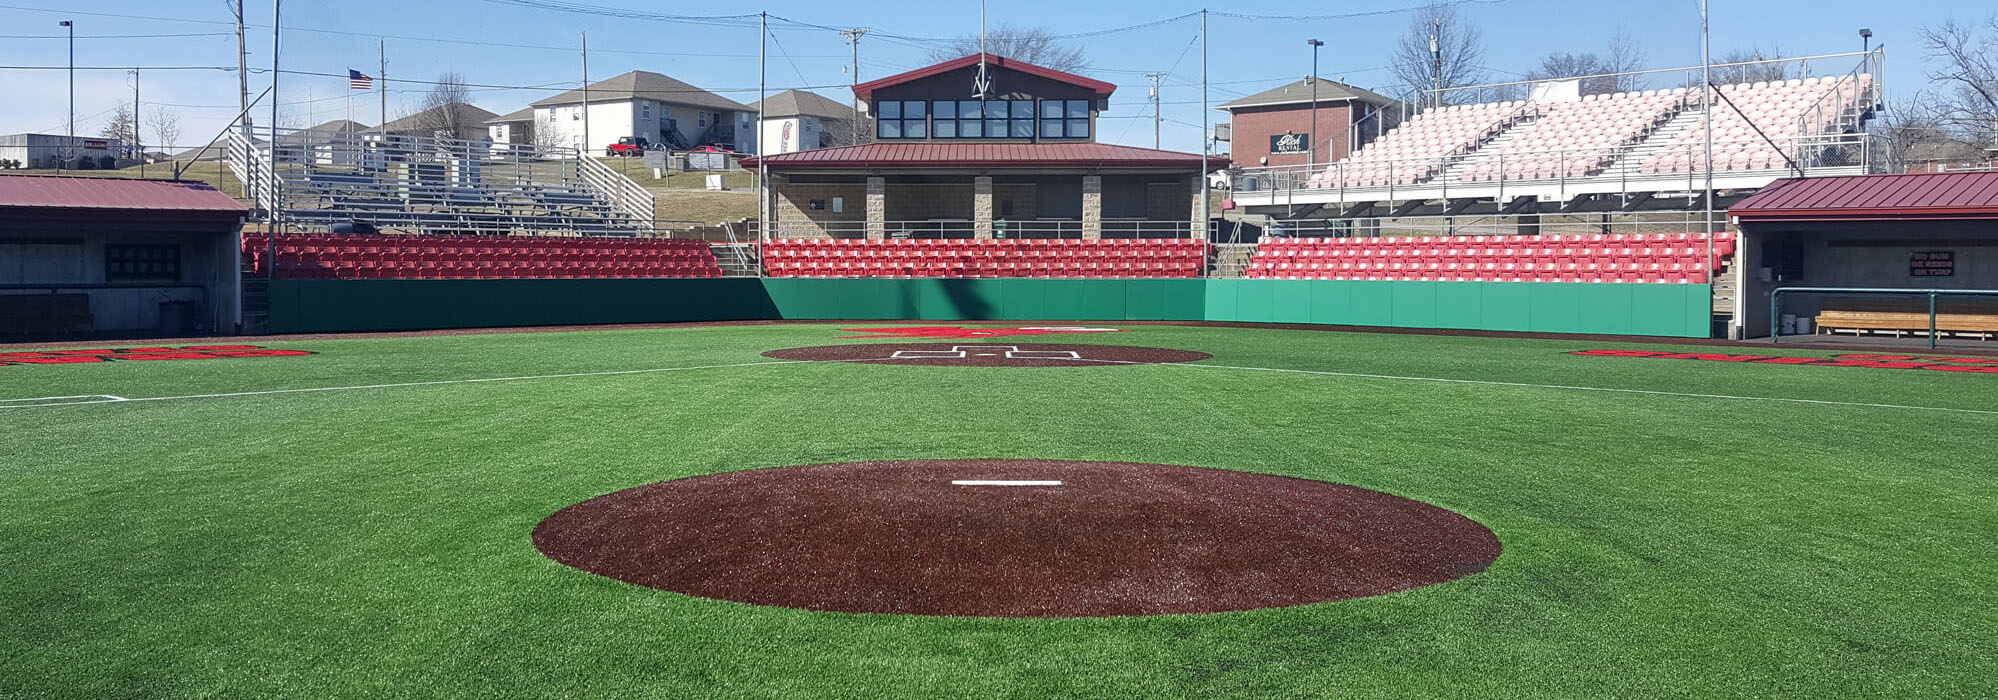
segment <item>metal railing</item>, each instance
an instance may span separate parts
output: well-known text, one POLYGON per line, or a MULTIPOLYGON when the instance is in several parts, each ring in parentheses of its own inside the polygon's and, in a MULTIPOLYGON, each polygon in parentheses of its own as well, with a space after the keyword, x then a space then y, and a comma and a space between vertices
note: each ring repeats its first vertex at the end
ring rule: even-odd
MULTIPOLYGON (((1561 235, 1664 233, 1699 233, 1704 231, 1703 212, 1693 210, 1634 213, 1595 213, 1510 215, 1506 214, 1475 214, 1317 219, 1273 219, 1262 225, 1261 235, 1264 239, 1275 238, 1413 237, 1432 236, 1561 235)), ((1724 212, 1716 211, 1714 218, 1717 230, 1728 230, 1724 212)))
POLYGON ((262 130, 230 132, 226 162, 258 209, 256 221, 283 223, 288 229, 307 230, 337 223, 369 224, 379 229, 421 233, 629 235, 655 230, 654 197, 639 184, 573 149, 364 132, 262 130))
POLYGON ((1937 303, 1939 298, 1947 296, 1998 297, 1998 290, 1903 289, 1876 288, 1807 287, 1778 287, 1770 293, 1770 343, 1777 344, 1780 338, 1780 300, 1785 293, 1798 293, 1832 295, 1881 296, 1925 296, 1927 300, 1928 344, 1930 349, 1936 349, 1939 335, 1937 303))

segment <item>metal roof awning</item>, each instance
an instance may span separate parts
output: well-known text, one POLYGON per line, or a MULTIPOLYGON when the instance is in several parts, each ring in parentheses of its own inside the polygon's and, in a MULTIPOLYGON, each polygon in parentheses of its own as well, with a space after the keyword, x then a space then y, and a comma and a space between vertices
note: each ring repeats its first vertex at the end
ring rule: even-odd
POLYGON ((1974 172, 1846 176, 1779 180, 1729 209, 1729 216, 1740 222, 1820 222, 1910 220, 1998 220, 1998 171, 1974 172))
POLYGON ((247 215, 247 206, 205 182, 139 179, 47 176, 0 176, 0 209, 18 218, 57 217, 76 214, 148 212, 158 217, 178 220, 205 219, 232 221, 247 215))
MULTIPOLYGON (((768 156, 761 161, 772 170, 827 169, 952 168, 1015 169, 1041 168, 1199 170, 1202 164, 1202 155, 1098 143, 961 143, 913 142, 909 143, 881 143, 820 149, 768 156)), ((1209 171, 1228 167, 1228 157, 1210 155, 1205 158, 1209 171)), ((758 161, 754 157, 742 160, 745 167, 757 167, 758 161)))

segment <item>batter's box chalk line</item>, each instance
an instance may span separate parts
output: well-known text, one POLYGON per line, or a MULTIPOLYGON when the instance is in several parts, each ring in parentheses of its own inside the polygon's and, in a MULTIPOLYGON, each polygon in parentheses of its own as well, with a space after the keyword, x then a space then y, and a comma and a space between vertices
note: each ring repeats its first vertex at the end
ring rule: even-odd
POLYGON ((1018 346, 1004 345, 954 345, 951 350, 899 350, 892 354, 890 359, 966 359, 970 357, 996 357, 1002 355, 1007 359, 1048 359, 1079 360, 1083 359, 1076 351, 1040 350, 1021 350, 1018 346))

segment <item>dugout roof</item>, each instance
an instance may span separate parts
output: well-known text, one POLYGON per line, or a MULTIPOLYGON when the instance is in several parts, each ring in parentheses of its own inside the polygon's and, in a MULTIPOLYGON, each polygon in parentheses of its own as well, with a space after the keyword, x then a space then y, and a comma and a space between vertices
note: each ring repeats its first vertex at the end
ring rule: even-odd
POLYGON ((233 222, 249 214, 246 206, 209 184, 195 181, 49 176, 0 176, 0 210, 10 217, 31 219, 87 214, 150 212, 165 218, 180 220, 194 219, 233 222))
POLYGON ((1729 215, 1740 223, 1781 222, 1821 222, 1907 220, 1998 220, 1998 171, 1879 175, 1781 179, 1730 208, 1729 215))

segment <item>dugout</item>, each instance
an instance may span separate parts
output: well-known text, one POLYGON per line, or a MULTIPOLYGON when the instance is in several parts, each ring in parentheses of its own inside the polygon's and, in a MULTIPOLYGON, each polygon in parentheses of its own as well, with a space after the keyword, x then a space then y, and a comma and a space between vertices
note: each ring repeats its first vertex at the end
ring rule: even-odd
POLYGON ((205 182, 42 176, 0 176, 0 341, 11 341, 137 335, 169 335, 236 331, 240 311, 238 244, 246 207, 205 182))
MULTIPOLYGON (((1782 287, 1829 287, 1883 289, 1998 289, 1998 172, 1960 172, 1783 179, 1728 209, 1740 234, 1736 264, 1742 275, 1730 336, 1738 338, 1766 337, 1769 333, 1771 292, 1782 287)), ((1926 296, 1855 296, 1785 293, 1781 313, 1814 319, 1817 325, 1858 332, 1927 331, 1926 296)), ((1998 297, 1950 297, 1939 300, 1940 331, 1998 338, 1998 297)))

